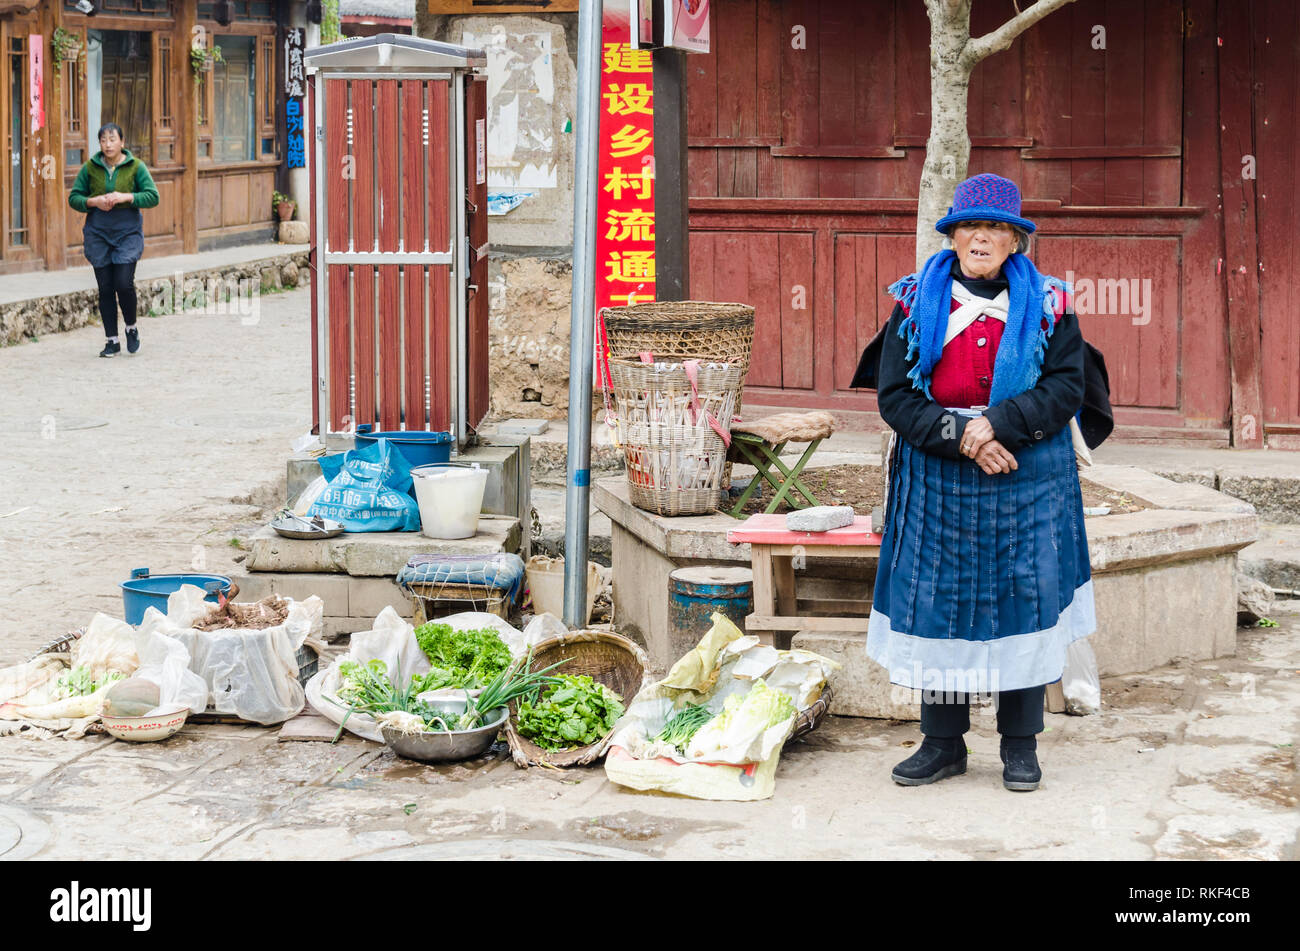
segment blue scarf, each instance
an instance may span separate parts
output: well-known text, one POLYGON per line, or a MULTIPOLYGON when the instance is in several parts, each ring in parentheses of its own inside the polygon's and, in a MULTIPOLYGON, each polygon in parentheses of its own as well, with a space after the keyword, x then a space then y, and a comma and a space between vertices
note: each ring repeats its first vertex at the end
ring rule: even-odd
MULTIPOLYGON (((1008 318, 995 361, 989 406, 1033 388, 1039 378, 1047 342, 1055 328, 1055 315, 1070 288, 1056 278, 1042 276, 1024 254, 1011 254, 1001 268, 1009 284, 1008 318)), ((910 274, 891 285, 887 292, 908 311, 898 333, 908 344, 907 359, 920 355, 908 374, 915 389, 921 389, 931 400, 930 376, 941 355, 951 309, 954 251, 944 249, 929 257, 918 274, 910 274)))

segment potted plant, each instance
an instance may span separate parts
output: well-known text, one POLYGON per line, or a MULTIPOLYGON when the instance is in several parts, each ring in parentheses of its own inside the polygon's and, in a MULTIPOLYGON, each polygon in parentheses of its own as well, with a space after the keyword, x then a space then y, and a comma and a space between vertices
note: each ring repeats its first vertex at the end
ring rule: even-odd
POLYGON ((292 220, 296 209, 296 202, 290 196, 275 190, 273 193, 273 205, 280 221, 287 221, 292 220))
POLYGON ((74 61, 84 58, 84 48, 80 35, 58 26, 54 31, 52 35, 51 45, 54 56, 52 65, 56 78, 61 76, 62 63, 66 61, 74 61))
POLYGON ((220 46, 215 45, 209 49, 200 45, 193 45, 190 51, 191 64, 198 82, 203 82, 203 73, 211 72, 215 63, 221 63, 225 62, 220 46))

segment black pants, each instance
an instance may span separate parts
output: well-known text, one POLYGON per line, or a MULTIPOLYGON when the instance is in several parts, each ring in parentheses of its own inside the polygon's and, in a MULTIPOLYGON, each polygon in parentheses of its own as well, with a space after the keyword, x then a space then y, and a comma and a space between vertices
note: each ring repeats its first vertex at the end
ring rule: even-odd
MULTIPOLYGON (((995 693, 998 732, 1004 736, 1025 737, 1042 732, 1044 725, 1043 717, 1045 685, 995 693)), ((922 691, 921 718, 921 733, 938 738, 959 737, 970 730, 969 699, 965 694, 945 694, 941 692, 922 691)))
POLYGON ((120 302, 123 319, 128 328, 136 324, 137 297, 134 285, 136 262, 121 264, 111 263, 102 267, 95 267, 94 271, 99 291, 99 309, 106 337, 110 338, 118 336, 117 310, 120 302))

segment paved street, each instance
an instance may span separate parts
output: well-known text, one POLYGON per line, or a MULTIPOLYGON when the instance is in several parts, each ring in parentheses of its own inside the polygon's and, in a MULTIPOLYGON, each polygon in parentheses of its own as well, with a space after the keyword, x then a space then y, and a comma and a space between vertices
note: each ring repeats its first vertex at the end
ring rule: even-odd
MULTIPOLYGON (((562 856, 857 858, 1300 858, 1296 745, 1300 704, 1300 602, 1278 602, 1278 628, 1240 630, 1237 656, 1104 681, 1104 711, 1093 718, 1050 715, 1040 745, 1044 786, 1027 795, 1003 791, 992 716, 975 716, 969 773, 929 787, 899 788, 887 774, 920 737, 915 724, 834 717, 783 755, 774 799, 746 804, 703 802, 625 792, 607 782, 601 768, 561 772, 517 770, 500 749, 470 766, 424 767, 352 737, 337 744, 277 741, 276 729, 193 725, 164 743, 132 745, 101 736, 75 740, 0 736, 0 855, 10 858, 281 858, 562 856)), ((257 322, 245 326, 238 314, 144 319, 140 355, 99 361, 100 330, 92 327, 0 350, 7 449, 0 462, 0 663, 17 662, 50 637, 87 622, 94 611, 120 612, 118 585, 135 565, 174 570, 198 563, 220 572, 239 551, 232 545, 278 497, 289 440, 308 429, 307 295, 296 291, 261 298, 257 322)))

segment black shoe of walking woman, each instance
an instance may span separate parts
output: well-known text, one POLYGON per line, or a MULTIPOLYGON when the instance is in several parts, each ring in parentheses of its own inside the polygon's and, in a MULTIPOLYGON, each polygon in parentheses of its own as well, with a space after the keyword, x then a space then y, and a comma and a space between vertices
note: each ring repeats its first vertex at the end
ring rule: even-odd
POLYGON ((126 328, 127 351, 132 354, 138 351, 140 346, 138 329, 133 326, 126 328))
POLYGON ((1016 791, 1031 791, 1037 789, 1043 776, 1037 760, 1035 748, 1022 745, 1008 745, 1004 742, 1001 748, 1001 757, 1004 764, 1003 779, 1005 789, 1016 791))
POLYGON ((914 754, 894 767, 891 778, 900 785, 912 786, 928 784, 951 776, 966 773, 967 755, 964 737, 948 738, 936 738, 927 736, 914 754))
POLYGON ((98 355, 101 358, 112 357, 119 354, 121 350, 120 342, 106 341, 104 348, 98 355))

